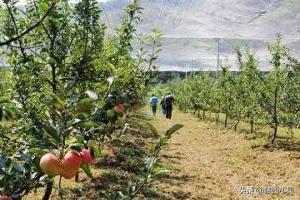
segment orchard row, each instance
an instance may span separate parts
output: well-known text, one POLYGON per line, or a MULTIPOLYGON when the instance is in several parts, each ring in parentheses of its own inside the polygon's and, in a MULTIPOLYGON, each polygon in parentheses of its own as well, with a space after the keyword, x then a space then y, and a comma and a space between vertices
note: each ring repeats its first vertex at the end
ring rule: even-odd
MULTIPOLYGON (((0 193, 0 199, 20 199, 29 193, 41 187, 46 187, 43 199, 50 199, 55 177, 60 176, 58 188, 61 188, 61 179, 77 177, 80 167, 89 177, 93 177, 90 166, 98 155, 102 144, 109 141, 126 127, 132 112, 138 109, 143 103, 151 77, 151 71, 155 69, 155 61, 160 50, 159 45, 160 31, 154 30, 150 35, 142 35, 138 34, 135 27, 141 20, 142 9, 138 0, 132 1, 126 8, 118 29, 114 30, 112 35, 106 35, 107 27, 102 18, 102 12, 96 0, 80 0, 75 5, 63 0, 33 0, 28 2, 23 7, 19 7, 16 1, 4 1, 0 6, 0 38, 4 40, 0 42, 5 59, 10 67, 6 70, 1 70, 0 91, 0 193), (137 44, 138 52, 133 54, 133 40, 137 44)), ((150 180, 152 169, 155 165, 157 153, 147 164, 148 168, 145 182, 136 187, 118 193, 119 198, 132 199, 138 192, 140 187, 146 187, 150 180)), ((159 142, 158 151, 167 141, 159 142)))
POLYGON ((217 77, 207 72, 203 72, 202 75, 191 76, 183 80, 178 79, 172 81, 158 90, 170 90, 175 94, 177 104, 181 110, 193 109, 195 114, 202 111, 204 117, 206 112, 215 113, 215 120, 220 121, 220 114, 225 115, 224 120, 224 125, 228 126, 228 119, 235 120, 235 130, 241 121, 247 121, 250 125, 250 131, 253 132, 255 125, 269 125, 273 130, 272 143, 276 139, 278 132, 278 127, 282 126, 290 128, 299 128, 300 124, 300 61, 290 56, 289 50, 282 42, 279 37, 276 41, 268 46, 271 58, 270 63, 272 69, 269 73, 259 71, 259 62, 254 53, 250 50, 236 49, 237 59, 237 64, 239 67, 239 71, 236 75, 230 71, 230 66, 224 64, 217 77))

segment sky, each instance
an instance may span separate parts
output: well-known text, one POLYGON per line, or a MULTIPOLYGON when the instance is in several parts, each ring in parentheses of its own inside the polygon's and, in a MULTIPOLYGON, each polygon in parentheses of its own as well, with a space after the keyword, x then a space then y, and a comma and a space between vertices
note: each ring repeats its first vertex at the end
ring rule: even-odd
MULTIPOLYGON (((160 65, 170 67, 178 66, 180 70, 184 66, 202 66, 210 69, 216 67, 217 49, 217 43, 215 38, 222 38, 220 42, 220 59, 233 65, 237 64, 234 49, 238 46, 249 48, 253 50, 259 59, 259 64, 262 69, 266 70, 270 68, 269 59, 269 53, 266 48, 268 41, 273 41, 277 33, 281 33, 284 40, 294 55, 300 55, 300 0, 142 0, 142 6, 145 8, 143 12, 143 21, 139 27, 139 31, 147 33, 154 27, 158 27, 162 31, 164 35, 162 56, 159 60, 160 65)), ((123 13, 123 9, 130 0, 119 0, 114 3, 105 3, 103 8, 104 14, 103 18, 107 23, 109 30, 115 30, 114 28, 118 27, 123 13)), ((109 2, 114 0, 96 0, 99 2, 109 2)), ((69 0, 69 2, 75 3, 80 0, 69 0)), ((18 0, 24 3, 27 0, 18 0)))

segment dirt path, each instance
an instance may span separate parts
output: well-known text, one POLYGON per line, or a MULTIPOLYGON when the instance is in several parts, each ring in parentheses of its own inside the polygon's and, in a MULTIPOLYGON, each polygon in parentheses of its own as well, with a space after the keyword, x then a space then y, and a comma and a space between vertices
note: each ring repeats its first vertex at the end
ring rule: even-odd
POLYGON ((175 112, 174 117, 171 121, 167 121, 160 115, 153 120, 153 124, 162 132, 173 124, 178 123, 186 125, 179 133, 173 137, 169 148, 164 151, 162 162, 172 169, 172 174, 161 182, 157 189, 172 199, 195 199, 199 200, 204 199, 220 200, 241 199, 257 199, 261 200, 268 199, 275 199, 300 200, 300 159, 299 149, 296 148, 289 151, 282 149, 266 149, 262 147, 252 149, 253 140, 249 140, 245 139, 245 134, 241 134, 233 131, 223 130, 216 126, 214 122, 206 122, 200 121, 189 114, 179 112, 175 112), (266 194, 273 187, 283 188, 286 192, 291 186, 294 191, 293 195, 282 194, 276 195, 266 194), (245 187, 251 185, 254 189, 253 194, 240 194, 241 187, 245 187), (268 191, 264 190, 267 186, 268 191))

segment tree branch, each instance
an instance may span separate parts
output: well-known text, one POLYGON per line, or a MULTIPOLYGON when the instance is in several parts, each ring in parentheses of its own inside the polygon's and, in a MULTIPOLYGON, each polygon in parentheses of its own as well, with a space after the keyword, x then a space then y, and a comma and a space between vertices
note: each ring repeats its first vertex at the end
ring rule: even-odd
POLYGON ((13 42, 18 40, 23 37, 23 36, 27 34, 40 25, 49 14, 56 4, 56 0, 52 1, 52 3, 50 7, 47 11, 42 17, 41 19, 36 22, 31 26, 27 29, 22 32, 16 36, 13 37, 5 41, 0 42, 0 46, 8 45, 13 42))

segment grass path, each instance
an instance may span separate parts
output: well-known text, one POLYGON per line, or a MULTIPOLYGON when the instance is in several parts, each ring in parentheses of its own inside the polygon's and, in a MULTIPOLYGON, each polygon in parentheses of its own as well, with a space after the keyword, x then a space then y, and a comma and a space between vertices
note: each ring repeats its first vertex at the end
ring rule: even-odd
POLYGON ((205 122, 201 121, 189 114, 178 112, 175 111, 173 119, 170 122, 159 115, 153 119, 152 123, 162 132, 173 124, 178 123, 186 125, 179 133, 172 138, 170 145, 163 153, 162 162, 173 169, 171 173, 167 178, 162 179, 158 186, 162 193, 166 194, 172 199, 209 199, 216 200, 257 199, 261 200, 268 199, 277 199, 300 200, 300 156, 299 149, 295 148, 288 151, 283 148, 273 149, 266 149, 262 147, 256 148, 251 148, 252 144, 257 141, 246 139, 245 134, 223 129, 219 127, 213 122, 205 122), (277 186, 286 190, 290 187, 293 187, 295 194, 289 196, 285 194, 278 195, 262 194, 240 194, 240 189, 242 186, 265 187, 277 186))

